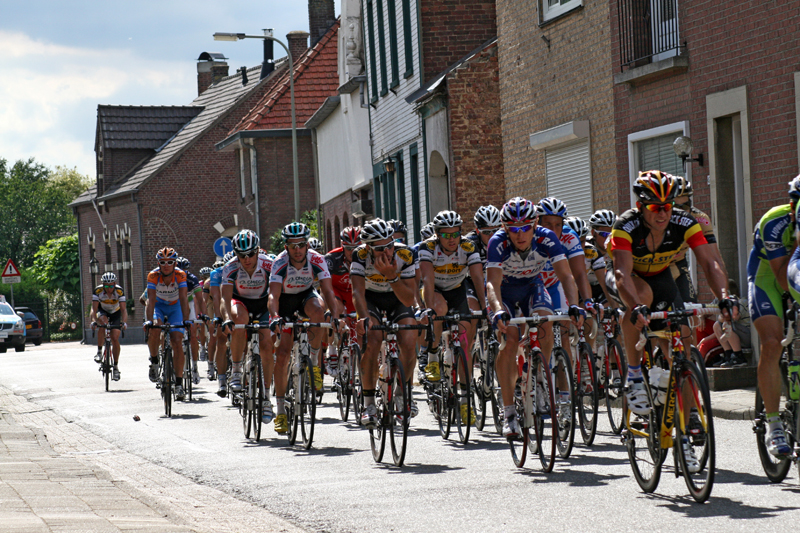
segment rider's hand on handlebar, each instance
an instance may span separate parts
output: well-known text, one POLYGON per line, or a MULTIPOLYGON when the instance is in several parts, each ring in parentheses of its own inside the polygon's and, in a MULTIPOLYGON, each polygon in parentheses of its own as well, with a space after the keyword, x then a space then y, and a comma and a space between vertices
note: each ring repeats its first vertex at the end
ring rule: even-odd
POLYGON ((583 309, 584 307, 585 311, 593 316, 597 316, 598 310, 596 305, 593 299, 587 299, 584 304, 583 309))
POLYGON ((147 322, 146 320, 143 324, 144 329, 146 330, 152 326, 153 326, 153 322, 149 320, 147 322))
POLYGON ((726 321, 738 319, 738 306, 739 302, 737 296, 728 296, 728 297, 720 299, 718 305, 723 317, 726 321))
POLYGON ((222 323, 222 327, 223 329, 225 334, 229 334, 232 332, 234 324, 234 320, 228 320, 222 323))
POLYGON ((506 334, 507 326, 506 322, 511 318, 508 312, 502 310, 497 312, 492 315, 492 320, 493 326, 502 334, 506 334))
POLYGON ((123 322, 122 325, 122 329, 125 330, 127 329, 127 323, 123 322))
POLYGON ((640 330, 649 325, 649 310, 647 306, 642 304, 637 306, 632 309, 630 319, 632 324, 636 326, 640 330))
POLYGON ((578 327, 582 327, 586 314, 585 310, 576 305, 570 305, 568 310, 568 314, 571 318, 573 323, 578 327))
POLYGON ((282 323, 282 321, 280 317, 271 317, 269 324, 269 328, 272 332, 276 334, 280 331, 282 323))
POLYGON ((364 317, 366 318, 359 319, 356 324, 356 331, 359 336, 364 336, 369 326, 368 317, 364 317))

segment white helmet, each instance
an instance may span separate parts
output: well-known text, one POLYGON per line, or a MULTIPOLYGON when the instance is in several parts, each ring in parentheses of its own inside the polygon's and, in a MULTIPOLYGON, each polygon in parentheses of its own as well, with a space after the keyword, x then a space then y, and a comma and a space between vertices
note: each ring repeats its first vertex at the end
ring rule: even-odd
POLYGON ((606 209, 599 209, 592 214, 589 222, 591 227, 595 227, 599 226, 604 227, 612 227, 616 220, 616 216, 614 212, 610 210, 606 209))
POLYGON ((366 222, 361 231, 361 241, 365 243, 369 243, 392 238, 395 230, 384 220, 377 218, 366 222))
POLYGON ((492 227, 496 227, 500 226, 502 222, 500 212, 496 207, 492 205, 479 207, 474 216, 475 225, 479 228, 492 227))
POLYGON ((463 222, 460 216, 456 212, 448 210, 442 210, 434 218, 432 222, 435 229, 459 227, 462 226, 463 222))

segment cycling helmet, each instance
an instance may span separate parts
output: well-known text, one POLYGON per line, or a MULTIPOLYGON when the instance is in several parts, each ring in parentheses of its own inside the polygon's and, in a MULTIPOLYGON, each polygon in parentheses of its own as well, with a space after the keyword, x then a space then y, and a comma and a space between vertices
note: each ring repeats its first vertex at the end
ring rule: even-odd
POLYGON ((290 239, 303 239, 308 240, 310 233, 310 229, 305 224, 298 222, 292 222, 284 227, 281 232, 281 236, 284 242, 286 242, 290 239))
POLYGON ((114 273, 110 272, 105 272, 101 277, 100 281, 104 284, 115 284, 117 280, 117 276, 114 273))
POLYGON ((366 223, 363 227, 360 234, 362 242, 369 243, 387 239, 392 239, 394 231, 392 227, 384 220, 377 218, 366 223))
POLYGON ((172 248, 166 247, 159 250, 156 255, 156 260, 177 260, 178 256, 177 252, 172 248))
POLYGON ((403 233, 405 236, 408 233, 407 228, 405 223, 399 220, 394 219, 386 222, 393 228, 394 233, 403 233))
POLYGON ((493 205, 479 207, 474 216, 474 220, 476 227, 480 228, 491 227, 496 227, 500 226, 502 222, 501 220, 500 211, 493 205))
POLYGON ((215 269, 213 270, 220 268, 225 265, 224 261, 220 260, 219 260, 214 263, 213 262, 212 269, 215 269))
POLYGON ((267 253, 269 254, 266 254, 267 258, 271 261, 274 261, 276 259, 276 255, 271 253, 267 253))
POLYGON ((799 175, 789 182, 789 195, 794 201, 800 200, 800 175, 799 175))
POLYGON ((633 186, 633 191, 638 197, 640 201, 647 203, 667 203, 672 201, 676 196, 677 189, 674 177, 667 173, 656 170, 638 172, 640 173, 633 186))
POLYGON ((542 198, 540 202, 538 211, 540 215, 551 215, 565 218, 568 216, 567 207, 561 200, 553 197, 542 198))
POLYGON ((538 215, 537 209, 533 203, 526 199, 521 197, 515 197, 508 201, 503 207, 501 211, 501 219, 503 223, 515 223, 533 221, 538 215))
POLYGON ((206 277, 210 276, 211 270, 213 270, 209 267, 202 267, 199 272, 200 272, 201 276, 206 277))
POLYGON ((583 220, 578 217, 568 217, 564 219, 564 223, 578 235, 578 237, 582 238, 586 237, 589 233, 589 228, 583 220))
POLYGON ((444 228, 453 228, 462 226, 463 222, 460 216, 455 211, 443 210, 438 213, 434 218, 432 222, 433 225, 436 230, 444 228))
POLYGON ((179 257, 176 261, 176 266, 182 270, 186 270, 191 266, 190 262, 187 258, 183 257, 179 257))
POLYGON ((223 258, 223 262, 226 263, 228 263, 235 255, 236 254, 232 251, 228 252, 227 252, 223 258))
POLYGON ((247 253, 259 249, 260 240, 257 234, 251 230, 244 229, 235 235, 232 240, 234 251, 238 253, 247 253))
POLYGON ((432 237, 435 233, 433 223, 428 223, 420 229, 420 235, 422 240, 426 240, 432 237))
POLYGON ((683 196, 692 197, 693 193, 692 185, 685 177, 681 176, 672 176, 675 182, 676 192, 675 197, 681 197, 683 196))
POLYGON ((312 250, 313 250, 317 252, 322 252, 322 247, 323 249, 322 242, 318 240, 320 239, 314 238, 313 237, 308 240, 308 247, 312 250))
POLYGON ((340 234, 340 238, 342 246, 358 246, 361 242, 360 233, 361 231, 359 227, 354 227, 348 226, 343 229, 340 234))
POLYGON ((589 223, 591 227, 612 227, 616 220, 616 216, 614 212, 610 210, 606 209, 601 209, 596 211, 591 215, 589 223))

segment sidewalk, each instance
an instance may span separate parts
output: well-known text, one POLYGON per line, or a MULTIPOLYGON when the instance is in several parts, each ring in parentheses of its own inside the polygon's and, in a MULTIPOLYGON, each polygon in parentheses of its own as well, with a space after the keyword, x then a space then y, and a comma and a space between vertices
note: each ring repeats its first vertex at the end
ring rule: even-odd
POLYGON ((150 533, 258 531, 296 532, 301 530, 257 506, 236 499, 225 493, 203 485, 116 448, 98 437, 0 386, 0 529, 5 533, 70 532, 137 532, 150 533))
POLYGON ((718 418, 737 420, 752 420, 754 415, 755 399, 755 387, 744 389, 736 389, 724 391, 711 391, 711 403, 714 416, 718 418))

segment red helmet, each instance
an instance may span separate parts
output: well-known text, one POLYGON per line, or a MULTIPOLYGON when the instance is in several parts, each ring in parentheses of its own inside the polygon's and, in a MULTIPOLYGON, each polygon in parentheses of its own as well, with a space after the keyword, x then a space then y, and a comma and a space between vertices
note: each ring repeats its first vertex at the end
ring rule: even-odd
POLYGON ((361 244, 360 231, 361 233, 360 227, 356 227, 348 226, 343 229, 340 234, 340 239, 343 246, 357 246, 361 244))

